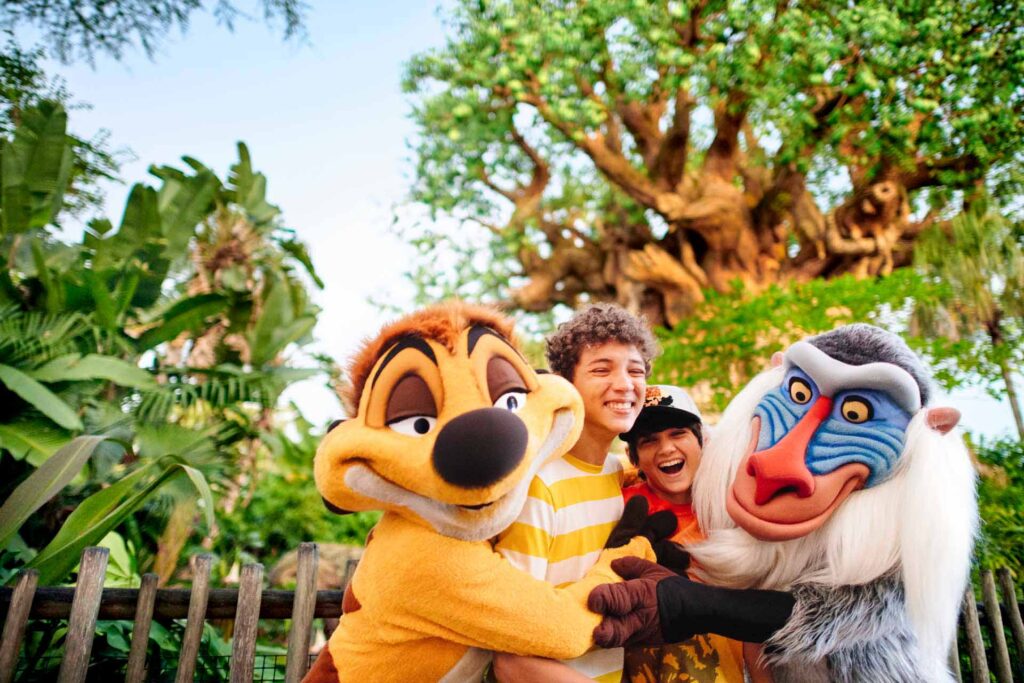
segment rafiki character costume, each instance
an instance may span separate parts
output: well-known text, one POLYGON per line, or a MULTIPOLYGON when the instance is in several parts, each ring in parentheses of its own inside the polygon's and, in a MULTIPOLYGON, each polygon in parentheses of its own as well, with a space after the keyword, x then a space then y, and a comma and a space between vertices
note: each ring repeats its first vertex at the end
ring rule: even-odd
MULTIPOLYGON (((777 683, 829 681, 951 682, 946 663, 967 578, 977 518, 974 469, 960 435, 953 429, 960 418, 956 409, 930 406, 930 375, 899 336, 858 323, 795 343, 731 402, 707 447, 694 486, 694 506, 708 540, 689 549, 708 582, 741 590, 763 602, 747 601, 748 617, 763 624, 764 657, 777 683)), ((631 581, 595 590, 611 615, 598 630, 618 633, 598 641, 615 642, 640 631, 667 640, 707 627, 708 621, 727 622, 721 612, 737 591, 722 588, 724 600, 704 593, 715 589, 698 586, 649 564, 627 559, 615 563, 631 581), (702 604, 714 619, 693 611, 702 604)))
POLYGON ((596 566, 579 582, 560 590, 515 568, 493 551, 489 540, 513 522, 524 504, 530 482, 541 466, 565 453, 577 441, 583 421, 582 401, 569 382, 554 375, 537 375, 523 358, 513 338, 510 321, 488 308, 452 303, 422 310, 384 328, 354 359, 350 371, 355 416, 328 432, 315 458, 316 484, 328 507, 336 511, 384 510, 351 583, 340 624, 305 679, 311 682, 460 681, 479 680, 492 650, 559 658, 577 657, 593 646, 591 635, 600 618, 586 608, 587 593, 599 583, 619 580, 608 565, 613 558, 636 554, 654 559, 648 542, 640 538, 602 554, 596 566))

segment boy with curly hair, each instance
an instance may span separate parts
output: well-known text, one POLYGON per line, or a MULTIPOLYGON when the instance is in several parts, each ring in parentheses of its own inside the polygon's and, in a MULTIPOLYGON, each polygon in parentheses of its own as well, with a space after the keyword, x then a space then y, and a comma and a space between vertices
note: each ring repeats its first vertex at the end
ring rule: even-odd
MULTIPOLYGON (((619 434, 629 432, 643 405, 651 362, 660 350, 644 321, 613 304, 596 304, 580 310, 547 340, 547 357, 552 371, 572 382, 584 400, 585 418, 582 434, 569 453, 541 469, 531 484, 527 501, 518 520, 500 535, 496 547, 512 564, 557 586, 578 580, 592 566, 624 509, 621 489, 623 470, 619 459, 609 454, 610 447, 619 434)), ((622 648, 593 651, 577 659, 564 662, 496 653, 493 670, 499 680, 620 681, 624 654, 622 648)))

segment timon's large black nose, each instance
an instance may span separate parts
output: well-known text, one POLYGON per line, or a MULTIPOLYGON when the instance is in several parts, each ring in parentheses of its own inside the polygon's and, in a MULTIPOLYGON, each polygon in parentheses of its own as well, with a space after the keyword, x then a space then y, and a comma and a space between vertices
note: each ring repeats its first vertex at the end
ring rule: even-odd
POLYGON ((525 425, 519 417, 510 411, 498 408, 482 408, 460 415, 444 426, 437 436, 432 456, 435 469, 445 482, 465 488, 483 488, 498 482, 517 467, 524 456, 528 440, 528 433, 525 425))

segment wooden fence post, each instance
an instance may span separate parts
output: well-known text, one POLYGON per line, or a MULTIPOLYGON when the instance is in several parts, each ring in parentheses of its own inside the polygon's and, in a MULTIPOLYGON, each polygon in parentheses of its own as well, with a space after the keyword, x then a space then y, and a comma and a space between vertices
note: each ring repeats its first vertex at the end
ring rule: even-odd
POLYGON ((229 678, 230 683, 250 683, 253 679, 254 657, 262 589, 263 566, 257 563, 242 566, 235 620, 229 678))
POLYGON ((972 679, 973 683, 990 683, 989 673, 981 630, 976 600, 973 591, 973 586, 969 583, 965 591, 963 612, 964 616, 969 656, 971 663, 972 679))
POLYGON ((997 571, 1001 586, 1015 645, 1018 667, 1018 675, 1024 680, 1024 627, 1014 585, 1008 568, 1003 567, 997 571))
POLYGON ((17 663, 20 648, 38 581, 38 570, 27 570, 22 572, 15 587, 0 641, 0 683, 9 683, 13 678, 17 663))
POLYGON ((1013 678, 998 597, 997 597, 993 572, 985 569, 982 573, 982 589, 985 608, 991 628, 991 640, 994 658, 997 683, 1012 683, 1013 678))
POLYGON ((316 597, 316 585, 318 558, 318 546, 314 543, 303 543, 299 545, 297 575, 291 627, 289 637, 285 679, 286 683, 299 683, 309 667, 309 648, 316 597))
POLYGON ((957 683, 962 683, 962 675, 960 667, 958 643, 958 636, 959 626, 954 632, 948 659, 948 666, 957 683))
POLYGON ((109 552, 108 548, 90 547, 83 550, 65 641, 65 648, 57 683, 81 683, 85 681, 102 593, 109 552))
POLYGON ((143 576, 136 603, 136 609, 126 674, 126 683, 143 683, 144 678, 148 640, 153 615, 158 577, 155 573, 148 573, 143 576))
POLYGON ((176 683, 193 683, 195 666, 203 630, 210 586, 209 581, 212 562, 212 556, 208 554, 203 554, 196 557, 194 562, 192 586, 185 632, 183 637, 176 678, 176 683))

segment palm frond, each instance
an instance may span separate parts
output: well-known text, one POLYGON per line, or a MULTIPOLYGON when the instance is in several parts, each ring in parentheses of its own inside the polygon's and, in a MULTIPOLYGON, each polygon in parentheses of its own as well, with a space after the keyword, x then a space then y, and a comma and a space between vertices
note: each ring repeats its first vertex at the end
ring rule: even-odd
POLYGON ((49 314, 37 311, 24 312, 13 306, 2 306, 0 310, 0 362, 14 366, 34 366, 77 350, 76 341, 90 330, 87 318, 78 313, 49 314))
POLYGON ((168 381, 155 390, 144 392, 138 411, 139 418, 148 422, 164 422, 175 408, 188 409, 202 404, 216 410, 226 410, 244 404, 252 404, 264 408, 273 408, 287 382, 272 372, 245 372, 233 366, 222 365, 214 368, 204 369, 190 368, 162 370, 168 381), (202 381, 195 381, 198 376, 202 381))

